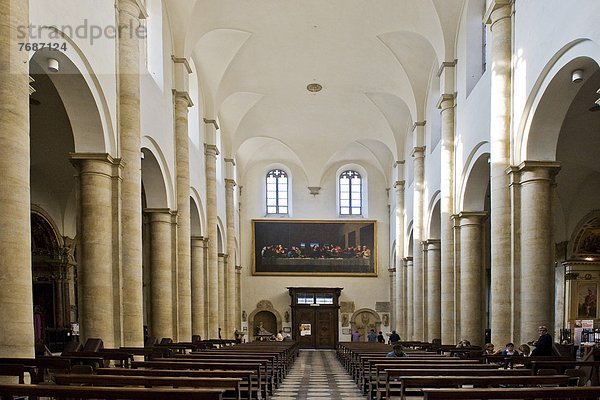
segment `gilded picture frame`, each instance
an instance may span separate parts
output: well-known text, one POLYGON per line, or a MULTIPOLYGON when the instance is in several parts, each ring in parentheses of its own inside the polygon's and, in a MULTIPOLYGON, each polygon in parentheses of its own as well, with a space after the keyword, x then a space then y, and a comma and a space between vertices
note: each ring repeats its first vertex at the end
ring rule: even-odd
POLYGON ((577 319, 597 319, 597 306, 598 286, 598 282, 590 281, 579 281, 577 287, 578 287, 577 306, 577 319))
POLYGON ((346 276, 377 276, 377 221, 367 220, 352 220, 348 221, 330 220, 258 220, 252 220, 253 275, 309 275, 346 276))

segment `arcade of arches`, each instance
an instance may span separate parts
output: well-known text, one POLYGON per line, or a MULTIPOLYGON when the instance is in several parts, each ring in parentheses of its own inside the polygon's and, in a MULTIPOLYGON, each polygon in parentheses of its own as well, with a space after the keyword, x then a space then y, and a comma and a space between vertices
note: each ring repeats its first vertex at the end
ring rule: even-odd
POLYGON ((379 2, 265 2, 150 0, 85 1, 75 9, 70 2, 0 0, 0 227, 0 356, 32 356, 37 342, 56 352, 73 336, 102 338, 106 347, 141 346, 147 336, 190 342, 192 336, 233 338, 235 330, 251 341, 281 330, 311 347, 332 347, 358 330, 363 341, 368 330, 397 331, 403 339, 483 342, 487 331, 494 343, 524 343, 536 337, 537 325, 548 325, 556 339, 577 320, 590 320, 600 328, 600 156, 600 30, 596 19, 600 11, 598 0, 583 0, 576 11, 560 0, 387 0, 379 2), (291 228, 287 234, 254 232, 256 220, 291 228), (303 337, 318 330, 322 343, 303 337))

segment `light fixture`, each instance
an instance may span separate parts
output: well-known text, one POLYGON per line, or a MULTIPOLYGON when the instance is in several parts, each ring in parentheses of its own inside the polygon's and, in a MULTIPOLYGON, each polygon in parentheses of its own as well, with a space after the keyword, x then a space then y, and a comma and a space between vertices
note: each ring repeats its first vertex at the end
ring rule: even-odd
POLYGON ((307 90, 310 92, 314 93, 318 92, 322 90, 322 85, 321 85, 317 83, 311 83, 307 85, 307 90))
POLYGON ((59 61, 53 58, 49 58, 48 61, 48 70, 52 72, 58 72, 60 67, 59 62, 59 61))
POLYGON ((584 71, 580 69, 578 69, 573 71, 572 72, 572 82, 575 83, 581 82, 583 79, 583 73, 584 71))

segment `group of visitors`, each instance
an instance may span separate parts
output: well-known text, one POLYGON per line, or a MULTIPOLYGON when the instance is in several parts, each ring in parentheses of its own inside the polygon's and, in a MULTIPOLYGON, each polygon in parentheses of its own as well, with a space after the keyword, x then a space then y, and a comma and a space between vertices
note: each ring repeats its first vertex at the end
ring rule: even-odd
MULTIPOLYGON (((515 349, 515 344, 511 342, 507 343, 503 349, 495 350, 495 347, 493 343, 487 343, 484 347, 484 354, 489 355, 508 355, 541 356, 553 356, 553 350, 552 348, 553 342, 552 336, 549 334, 546 326, 540 326, 538 329, 538 338, 525 344, 520 345, 518 349, 515 349), (535 347, 532 352, 530 346, 535 346, 535 347)), ((468 340, 462 339, 456 347, 470 347, 470 344, 468 340)))
POLYGON ((341 246, 328 244, 321 246, 317 244, 311 245, 307 250, 306 246, 291 246, 289 249, 281 244, 265 245, 261 250, 261 256, 264 258, 371 258, 371 250, 366 246, 351 246, 344 249, 341 246))

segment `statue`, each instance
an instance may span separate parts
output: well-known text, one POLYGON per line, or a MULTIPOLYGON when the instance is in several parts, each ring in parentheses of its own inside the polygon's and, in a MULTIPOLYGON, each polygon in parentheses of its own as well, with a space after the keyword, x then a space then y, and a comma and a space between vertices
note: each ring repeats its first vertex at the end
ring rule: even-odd
POLYGON ((256 328, 256 335, 259 336, 269 336, 273 334, 264 328, 263 322, 259 322, 259 324, 256 328))

